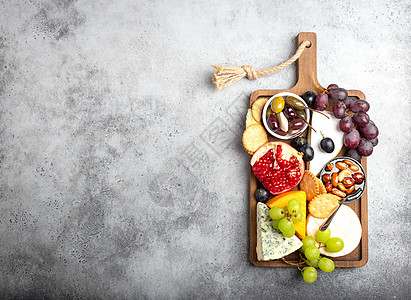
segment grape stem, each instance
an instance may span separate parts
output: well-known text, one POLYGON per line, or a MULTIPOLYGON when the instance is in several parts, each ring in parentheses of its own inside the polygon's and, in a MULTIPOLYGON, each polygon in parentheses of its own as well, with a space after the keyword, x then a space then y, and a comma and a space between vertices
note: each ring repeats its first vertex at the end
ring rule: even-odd
POLYGON ((313 130, 315 131, 313 132, 318 132, 308 123, 310 122, 307 122, 304 118, 300 118, 313 130))
POLYGON ((308 260, 303 257, 302 256, 300 252, 299 254, 300 256, 300 260, 302 260, 306 263, 308 263, 308 260))
POLYGON ((286 263, 286 264, 299 267, 305 264, 307 263, 305 262, 300 260, 298 263, 293 263, 288 261, 284 258, 281 259, 286 263))
POLYGON ((314 75, 314 72, 312 75, 313 81, 316 87, 320 90, 325 93, 327 91, 322 88, 321 87, 317 81, 314 75))
POLYGON ((321 112, 317 110, 312 109, 308 107, 305 107, 308 109, 314 112, 319 113, 328 118, 329 120, 330 118, 330 117, 324 113, 321 112))

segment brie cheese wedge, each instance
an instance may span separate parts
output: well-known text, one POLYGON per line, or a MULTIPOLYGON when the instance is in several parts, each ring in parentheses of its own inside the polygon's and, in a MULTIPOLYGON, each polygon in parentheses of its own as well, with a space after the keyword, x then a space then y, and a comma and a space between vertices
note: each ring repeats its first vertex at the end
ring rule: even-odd
POLYGON ((343 146, 343 140, 344 134, 339 128, 339 122, 340 120, 334 117, 331 112, 325 111, 323 113, 327 114, 331 118, 329 119, 322 115, 318 113, 312 113, 312 121, 311 126, 318 132, 314 132, 311 128, 310 130, 311 138, 311 145, 314 150, 314 157, 312 161, 310 161, 310 165, 309 170, 317 176, 325 164, 336 156, 341 150, 343 146), (334 151, 331 153, 326 152, 321 148, 320 143, 323 138, 321 132, 324 136, 332 139, 334 143, 335 147, 334 151))
MULTIPOLYGON (((320 248, 320 253, 327 256, 332 257, 338 257, 346 255, 354 251, 360 242, 362 234, 362 229, 361 224, 358 217, 354 211, 349 207, 345 205, 342 205, 330 224, 329 228, 331 232, 331 237, 338 237, 342 239, 344 243, 344 247, 341 251, 335 252, 329 252, 323 247, 320 248)), ((318 229, 325 220, 326 219, 322 219, 316 218, 311 215, 309 215, 307 219, 307 235, 312 236, 315 240, 315 235, 318 229)), ((316 241, 317 246, 320 244, 316 241)))

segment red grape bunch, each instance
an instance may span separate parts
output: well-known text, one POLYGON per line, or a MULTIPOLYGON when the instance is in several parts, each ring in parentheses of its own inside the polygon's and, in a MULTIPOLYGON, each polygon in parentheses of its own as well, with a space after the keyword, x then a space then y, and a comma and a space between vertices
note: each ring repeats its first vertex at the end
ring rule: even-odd
POLYGON ((333 108, 333 115, 338 119, 340 119, 339 126, 340 130, 345 133, 344 136, 344 145, 349 149, 346 155, 347 156, 360 161, 363 156, 371 156, 373 149, 378 143, 378 129, 367 113, 370 107, 369 103, 363 100, 357 100, 351 97, 348 97, 347 91, 335 84, 330 84, 324 92, 317 95, 314 103, 314 107, 319 110, 325 110, 328 106, 328 99, 330 98, 336 102, 333 108), (354 113, 352 117, 346 113, 348 110, 354 113), (356 129, 354 129, 354 125, 356 125, 356 129))

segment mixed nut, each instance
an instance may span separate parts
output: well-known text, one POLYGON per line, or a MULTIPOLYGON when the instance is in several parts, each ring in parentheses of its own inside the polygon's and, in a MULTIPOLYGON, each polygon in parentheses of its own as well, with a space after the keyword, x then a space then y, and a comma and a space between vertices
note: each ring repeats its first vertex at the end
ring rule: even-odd
POLYGON ((335 195, 340 198, 346 197, 348 195, 352 194, 355 190, 357 185, 361 185, 364 181, 364 175, 360 167, 350 160, 342 158, 341 160, 334 160, 327 164, 324 169, 323 174, 321 178, 328 193, 331 193, 335 195))

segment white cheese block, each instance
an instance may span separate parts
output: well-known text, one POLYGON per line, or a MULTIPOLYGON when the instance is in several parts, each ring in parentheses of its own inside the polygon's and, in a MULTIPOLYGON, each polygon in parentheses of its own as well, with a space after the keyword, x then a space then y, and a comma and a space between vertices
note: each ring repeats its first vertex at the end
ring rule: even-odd
MULTIPOLYGON (((362 231, 361 224, 355 212, 349 207, 343 204, 332 221, 329 227, 331 231, 331 237, 338 237, 342 239, 344 243, 344 247, 341 251, 337 252, 329 252, 323 247, 320 248, 320 253, 327 256, 332 257, 338 257, 346 255, 352 252, 358 245, 361 239, 362 231)), ((314 237, 318 229, 325 220, 326 219, 322 219, 316 218, 311 215, 309 215, 307 222, 307 235, 314 237)))
POLYGON ((344 134, 339 128, 339 122, 340 120, 334 117, 331 112, 325 111, 323 113, 327 114, 331 118, 329 119, 322 115, 318 113, 313 113, 312 118, 312 127, 318 132, 314 132, 311 128, 311 145, 314 150, 314 157, 312 161, 310 161, 310 171, 316 175, 318 175, 325 164, 330 160, 337 156, 343 146, 343 140, 344 134), (334 143, 335 147, 334 151, 330 154, 321 149, 320 143, 323 138, 320 132, 323 132, 324 137, 328 137, 332 139, 334 143))
POLYGON ((269 208, 263 203, 259 202, 257 205, 257 245, 256 249, 257 255, 257 259, 260 261, 264 261, 278 259, 286 256, 292 253, 297 250, 302 246, 302 242, 294 235, 294 236, 290 238, 286 238, 281 232, 273 228, 271 224, 271 219, 269 216, 269 208))

